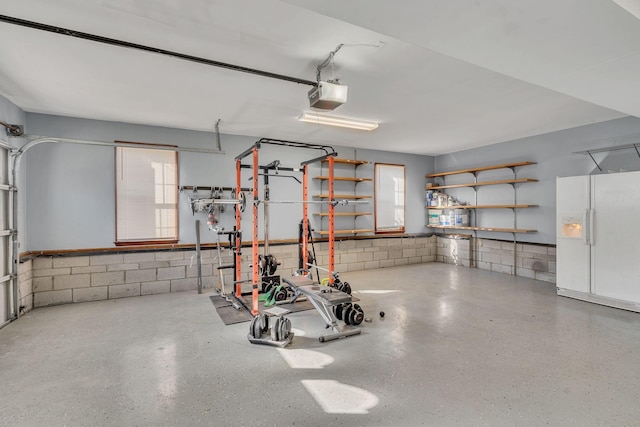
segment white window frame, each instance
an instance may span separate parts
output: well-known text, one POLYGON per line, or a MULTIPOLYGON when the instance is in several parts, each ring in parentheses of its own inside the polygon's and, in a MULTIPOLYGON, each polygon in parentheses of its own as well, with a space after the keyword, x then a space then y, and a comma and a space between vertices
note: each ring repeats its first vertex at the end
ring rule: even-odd
POLYGON ((116 246, 154 244, 177 243, 179 238, 178 221, 178 150, 153 149, 159 145, 127 142, 128 146, 116 146, 115 151, 115 163, 116 236, 115 241, 116 246))

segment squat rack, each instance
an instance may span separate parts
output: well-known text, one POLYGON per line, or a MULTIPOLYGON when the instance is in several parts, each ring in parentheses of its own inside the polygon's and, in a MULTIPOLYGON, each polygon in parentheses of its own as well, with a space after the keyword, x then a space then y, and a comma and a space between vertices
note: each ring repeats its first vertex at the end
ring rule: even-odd
MULTIPOLYGON (((313 202, 308 200, 308 165, 327 159, 329 172, 328 188, 329 194, 329 281, 333 284, 334 258, 334 218, 333 181, 334 157, 338 154, 333 147, 326 145, 313 144, 266 138, 261 138, 251 147, 235 157, 236 165, 236 195, 240 194, 242 189, 241 182, 241 171, 244 167, 252 169, 252 248, 252 302, 251 311, 253 315, 258 315, 258 299, 259 273, 258 269, 259 259, 258 230, 258 206, 260 202, 258 191, 258 178, 260 169, 272 169, 273 165, 259 166, 259 150, 263 144, 318 150, 322 152, 321 156, 301 162, 301 168, 295 168, 277 167, 281 171, 302 172, 303 203, 303 230, 302 253, 307 255, 308 249, 308 232, 309 228, 308 215, 308 204, 313 202), (242 165, 242 159, 252 155, 252 165, 242 165)), ((239 298, 242 294, 242 288, 241 239, 235 239, 235 275, 236 280, 234 295, 239 298)), ((236 222, 235 226, 237 231, 241 230, 241 213, 240 206, 236 204, 235 217, 236 222)))

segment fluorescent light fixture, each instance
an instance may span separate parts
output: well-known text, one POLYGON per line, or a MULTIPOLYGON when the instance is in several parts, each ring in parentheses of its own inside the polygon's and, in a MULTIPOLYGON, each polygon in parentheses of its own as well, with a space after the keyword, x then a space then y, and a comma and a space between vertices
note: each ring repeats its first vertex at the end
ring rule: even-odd
POLYGON ((303 112, 301 116, 297 119, 300 121, 309 123, 327 125, 348 128, 353 129, 371 131, 379 127, 377 122, 369 121, 329 115, 312 112, 303 112))

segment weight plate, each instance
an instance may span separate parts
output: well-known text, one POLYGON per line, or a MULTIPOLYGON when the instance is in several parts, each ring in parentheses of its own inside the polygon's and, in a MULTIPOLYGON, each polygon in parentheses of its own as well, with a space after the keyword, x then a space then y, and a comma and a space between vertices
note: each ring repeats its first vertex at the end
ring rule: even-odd
POLYGON ((275 294, 275 300, 278 301, 282 301, 287 299, 287 294, 288 296, 286 289, 282 288, 281 288, 277 290, 275 294))
POLYGON ((355 325, 359 325, 363 322, 364 318, 364 312, 357 310, 353 310, 352 320, 352 324, 355 325))
POLYGON ((268 269, 269 275, 274 275, 277 270, 278 264, 278 262, 275 256, 271 255, 267 255, 268 261, 268 269))
POLYGON ((352 290, 349 283, 347 282, 343 282, 343 287, 342 291, 350 295, 351 295, 352 291, 352 290))
POLYGON ((263 313, 263 314, 260 315, 260 320, 261 328, 263 332, 267 332, 269 328, 269 317, 268 315, 263 313))
POLYGON ((279 331, 281 320, 279 316, 274 323, 271 329, 271 339, 274 341, 278 341, 280 340, 279 335, 279 331))
POLYGON ((262 334, 261 323, 260 325, 259 317, 254 317, 251 322, 250 327, 250 334, 255 338, 261 338, 262 334))
POLYGON ((353 310, 353 308, 349 305, 350 306, 346 308, 343 314, 343 318, 344 322, 348 325, 351 325, 351 314, 353 310))
POLYGON ((342 315, 343 311, 343 304, 339 304, 335 306, 335 313, 336 317, 338 320, 342 320, 343 319, 342 315))

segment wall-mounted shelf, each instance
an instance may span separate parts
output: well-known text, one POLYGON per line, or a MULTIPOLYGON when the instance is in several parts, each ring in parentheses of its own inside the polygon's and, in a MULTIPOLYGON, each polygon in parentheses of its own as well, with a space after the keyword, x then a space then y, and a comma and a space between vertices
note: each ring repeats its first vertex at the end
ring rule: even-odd
POLYGON ((538 205, 532 204, 502 204, 498 205, 470 205, 448 206, 427 206, 426 209, 480 209, 520 209, 538 207, 538 205))
POLYGON ((504 232, 507 233, 516 233, 520 234, 533 233, 537 232, 537 230, 523 229, 503 228, 487 227, 481 227, 459 226, 451 226, 429 225, 430 228, 445 229, 467 230, 476 231, 504 232))
MULTIPOLYGON (((363 169, 359 170, 358 166, 371 164, 369 161, 343 158, 333 158, 334 165, 339 166, 334 168, 333 179, 333 200, 353 200, 352 204, 334 206, 334 229, 336 234, 350 234, 369 233, 374 231, 365 227, 370 227, 369 220, 360 218, 372 215, 373 212, 359 211, 358 204, 367 204, 366 199, 372 199, 372 195, 362 194, 369 192, 369 185, 360 183, 373 182, 372 178, 365 175, 370 175, 363 169), (365 177, 357 176, 364 173, 365 177)), ((328 231, 323 229, 331 219, 327 210, 314 213, 320 221, 317 233, 321 235, 328 235, 328 231)), ((329 199, 329 193, 323 193, 324 182, 329 183, 329 174, 326 171, 313 178, 320 182, 320 193, 312 197, 323 199, 329 199)), ((327 164, 329 159, 324 159, 322 164, 327 164)))
POLYGON ((443 185, 437 186, 427 187, 427 190, 431 190, 446 189, 454 188, 475 187, 491 185, 510 184, 530 182, 538 182, 538 179, 524 178, 517 178, 519 179, 500 180, 480 182, 460 184, 443 185))
MULTIPOLYGON (((359 183, 359 182, 363 182, 367 181, 368 182, 373 180, 370 178, 366 178, 346 177, 335 177, 334 175, 334 181, 347 181, 359 183)), ((330 178, 327 176, 317 176, 313 178, 315 179, 322 180, 327 180, 330 178)))
POLYGON ((507 163, 503 164, 474 168, 435 173, 426 175, 426 178, 444 177, 445 176, 461 174, 468 173, 475 173, 483 171, 494 170, 508 168, 512 168, 536 164, 536 162, 531 162, 526 161, 522 162, 507 163))
MULTIPOLYGON (((473 221, 470 226, 456 225, 444 225, 426 224, 428 228, 447 230, 467 230, 475 232, 496 232, 509 233, 513 234, 514 254, 512 274, 516 274, 517 262, 516 255, 517 251, 516 234, 536 233, 536 230, 517 228, 517 209, 538 207, 534 204, 526 204, 518 203, 517 196, 517 188, 516 184, 538 182, 535 178, 518 178, 516 168, 536 164, 535 162, 523 161, 450 171, 427 174, 425 178, 438 178, 442 181, 440 185, 427 184, 426 191, 447 189, 474 188, 474 200, 472 205, 466 206, 429 206, 425 208, 434 210, 457 209, 469 209, 473 211, 473 221), (477 225, 477 215, 474 211, 482 209, 511 209, 513 217, 513 227, 509 228, 497 227, 482 227, 477 225), (479 204, 477 187, 493 185, 507 185, 513 186, 513 202, 504 204, 479 204), (478 181, 478 173, 485 171, 490 171, 500 169, 510 169, 513 175, 512 179, 485 181, 478 181), (446 185, 445 178, 452 175, 459 175, 462 174, 473 174, 474 182, 446 185)), ((476 263, 475 258, 477 249, 472 257, 472 263, 476 263)), ((439 223, 453 223, 450 221, 442 221, 439 223)))
MULTIPOLYGON (((362 165, 371 163, 369 161, 340 158, 334 158, 334 163, 342 164, 346 164, 356 166, 362 165)), ((329 161, 325 159, 321 162, 325 163, 329 161)))

